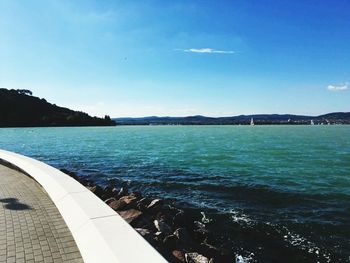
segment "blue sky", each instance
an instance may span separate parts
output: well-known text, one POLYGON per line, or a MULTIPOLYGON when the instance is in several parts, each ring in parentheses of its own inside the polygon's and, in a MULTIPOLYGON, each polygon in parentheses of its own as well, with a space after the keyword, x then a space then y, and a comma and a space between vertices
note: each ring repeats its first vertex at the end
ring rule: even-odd
POLYGON ((257 1, 239 0, 218 1, 192 0, 133 1, 49 0, 38 1, 0 0, 0 87, 19 89, 31 89, 36 96, 43 97, 53 103, 84 111, 97 116, 108 114, 113 117, 161 115, 180 116, 201 114, 211 116, 226 116, 242 114, 270 113, 319 114, 336 111, 350 111, 350 2, 346 0, 323 1, 303 0, 289 1, 261 0, 257 1))

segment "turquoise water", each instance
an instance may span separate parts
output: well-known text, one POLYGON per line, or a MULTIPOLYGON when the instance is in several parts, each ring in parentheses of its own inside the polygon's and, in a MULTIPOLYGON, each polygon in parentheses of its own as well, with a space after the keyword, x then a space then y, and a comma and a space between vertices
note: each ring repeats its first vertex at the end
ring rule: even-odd
POLYGON ((299 240, 295 247, 302 250, 304 245, 310 243, 305 249, 317 254, 321 262, 346 262, 350 249, 350 126, 159 126, 51 128, 38 128, 0 129, 0 148, 27 155, 44 161, 56 167, 69 169, 103 182, 111 178, 118 178, 121 184, 125 184, 152 195, 159 195, 174 199, 180 204, 191 207, 196 207, 213 215, 226 215, 235 224, 254 226, 264 224, 276 226, 285 240, 291 246, 299 240))

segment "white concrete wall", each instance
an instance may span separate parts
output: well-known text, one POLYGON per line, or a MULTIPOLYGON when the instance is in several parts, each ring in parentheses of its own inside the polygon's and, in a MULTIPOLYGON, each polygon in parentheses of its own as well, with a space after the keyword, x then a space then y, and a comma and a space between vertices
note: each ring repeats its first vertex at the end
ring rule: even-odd
POLYGON ((127 223, 113 210, 90 191, 74 179, 58 170, 42 162, 28 157, 4 150, 0 150, 0 159, 9 163, 21 169, 32 177, 43 187, 57 207, 71 232, 77 244, 85 263, 139 263, 141 262, 158 263, 168 262, 151 246, 127 223))

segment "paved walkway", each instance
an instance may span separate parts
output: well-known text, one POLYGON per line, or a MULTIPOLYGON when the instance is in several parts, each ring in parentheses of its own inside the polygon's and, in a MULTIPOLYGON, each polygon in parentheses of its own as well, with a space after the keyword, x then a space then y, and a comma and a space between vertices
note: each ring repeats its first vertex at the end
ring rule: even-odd
POLYGON ((6 262, 9 263, 28 263, 51 262, 56 263, 71 262, 83 262, 79 251, 71 234, 59 212, 49 197, 39 184, 29 177, 21 173, 0 164, 0 263, 6 262))

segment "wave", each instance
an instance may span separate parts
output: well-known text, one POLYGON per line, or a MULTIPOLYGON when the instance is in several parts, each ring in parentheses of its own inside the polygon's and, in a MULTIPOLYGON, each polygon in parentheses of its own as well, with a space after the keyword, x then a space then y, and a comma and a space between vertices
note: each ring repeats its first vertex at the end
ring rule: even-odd
POLYGON ((345 262, 346 254, 350 249, 346 241, 350 234, 347 229, 350 216, 350 199, 348 195, 339 193, 332 193, 324 194, 315 192, 291 191, 287 189, 277 189, 263 184, 249 183, 227 182, 225 176, 218 175, 209 179, 204 175, 195 173, 188 175, 179 170, 176 175, 169 176, 169 170, 155 171, 145 176, 146 172, 129 169, 126 176, 121 176, 121 171, 110 173, 99 173, 92 170, 87 172, 90 177, 110 183, 114 180, 117 185, 126 185, 133 190, 139 190, 145 194, 170 198, 182 207, 191 207, 200 211, 199 223, 203 224, 217 234, 218 243, 225 244, 241 256, 238 262, 280 262, 279 258, 286 257, 285 262, 345 262))

